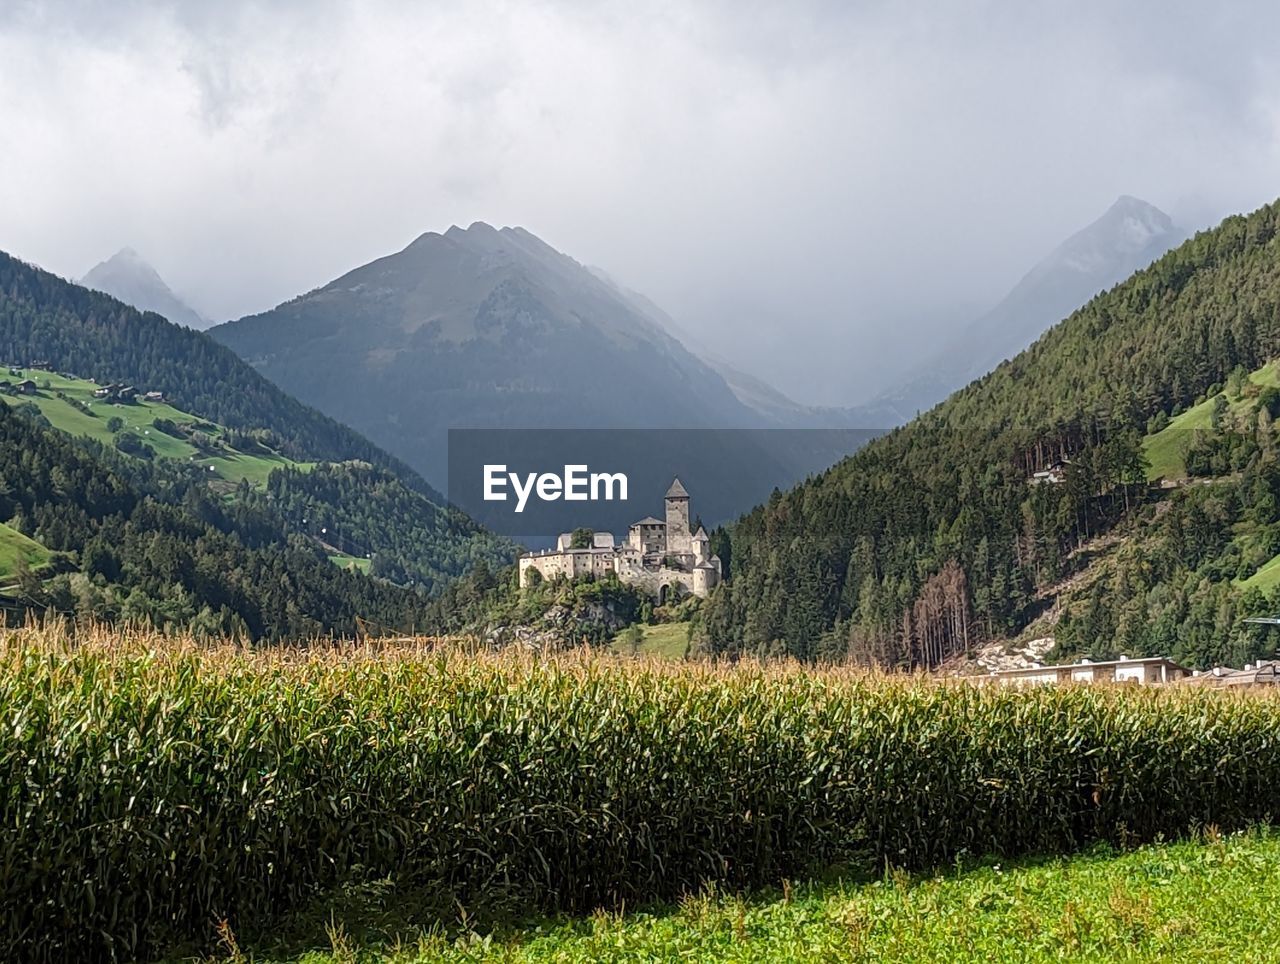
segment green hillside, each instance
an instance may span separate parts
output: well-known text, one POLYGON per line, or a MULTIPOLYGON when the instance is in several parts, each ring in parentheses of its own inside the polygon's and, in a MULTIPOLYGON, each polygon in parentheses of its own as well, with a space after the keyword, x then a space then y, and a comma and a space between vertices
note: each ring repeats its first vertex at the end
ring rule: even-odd
POLYGON ((253 639, 303 638, 330 634, 355 635, 363 620, 401 633, 421 624, 426 601, 418 590, 394 585, 334 566, 315 542, 288 532, 278 516, 240 500, 226 500, 202 482, 185 484, 180 476, 132 472, 130 459, 89 445, 0 405, 0 519, 0 566, 20 555, 30 564, 47 558, 46 550, 62 554, 67 569, 34 584, 7 587, 6 595, 18 597, 20 608, 53 611, 89 619, 146 622, 160 628, 253 639))
POLYGON ((7 577, 11 577, 22 560, 33 569, 45 564, 49 558, 49 553, 43 546, 7 525, 0 523, 0 587, 7 577))
POLYGON ((139 400, 125 404, 96 399, 93 393, 101 387, 95 382, 41 370, 21 370, 21 375, 8 375, 7 379, 28 378, 38 383, 36 395, 0 394, 0 401, 13 407, 34 403, 54 428, 112 446, 121 434, 133 434, 158 457, 187 461, 208 471, 210 480, 238 481, 245 479, 255 486, 263 486, 273 469, 285 467, 308 468, 314 463, 295 462, 255 442, 256 452, 240 452, 230 443, 230 431, 223 426, 201 419, 167 403, 139 400), (157 427, 157 420, 163 425, 166 421, 179 428, 178 435, 157 427), (119 419, 123 426, 112 430, 112 419, 119 419))
POLYGON ((730 580, 706 606, 697 642, 703 651, 845 657, 892 666, 933 666, 986 640, 1018 635, 1056 598, 1066 609, 1055 633, 1062 652, 1164 652, 1198 665, 1275 651, 1274 640, 1241 622, 1242 616, 1280 606, 1261 570, 1280 550, 1280 478, 1268 390, 1278 379, 1265 364, 1280 355, 1280 207, 1270 205, 1199 235, 1080 309, 1025 351, 919 418, 741 519, 730 531, 730 580), (1133 545, 1078 589, 1055 589, 1088 564, 1090 543, 1104 533, 1133 545), (1034 474, 1063 458, 1069 462, 1059 482, 1035 483, 1034 474), (1149 476, 1184 477, 1196 484, 1149 488, 1149 476))
POLYGON ((1267 388, 1280 389, 1280 363, 1270 362, 1245 376, 1235 393, 1216 393, 1168 420, 1168 424, 1144 439, 1144 454, 1148 462, 1148 479, 1174 479, 1186 476, 1185 456, 1188 448, 1194 440, 1195 433, 1208 431, 1213 427, 1215 406, 1222 406, 1216 399, 1221 398, 1226 402, 1224 412, 1235 418, 1248 413, 1256 404, 1263 390, 1267 388))
MULTIPOLYGON (((203 489, 230 503, 204 510, 223 531, 242 535, 248 545, 262 541, 265 527, 275 543, 300 536, 315 549, 358 557, 361 569, 382 580, 433 593, 480 562, 497 566, 511 561, 513 544, 486 532, 446 501, 412 470, 352 430, 291 398, 206 335, 173 325, 156 314, 140 312, 100 292, 86 290, 0 252, 0 380, 11 382, 9 394, 0 394, 6 408, 77 437, 89 451, 147 496, 169 503, 205 501, 203 489), (140 393, 161 392, 164 401, 117 402, 93 397, 99 386, 128 384, 140 393), (28 377, 38 386, 34 395, 17 392, 17 384, 28 377)), ((22 530, 48 546, 37 526, 22 530)))

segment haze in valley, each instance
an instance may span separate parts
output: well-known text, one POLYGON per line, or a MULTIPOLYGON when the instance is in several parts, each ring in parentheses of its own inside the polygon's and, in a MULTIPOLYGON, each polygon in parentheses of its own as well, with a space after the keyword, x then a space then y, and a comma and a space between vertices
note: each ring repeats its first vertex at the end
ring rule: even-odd
POLYGON ((1010 2, 909 9, 893 3, 711 3, 671 4, 261 2, 52 2, 0 7, 0 211, 0 248, 75 279, 126 246, 136 248, 183 299, 211 322, 262 312, 451 224, 517 225, 655 302, 696 342, 806 404, 851 405, 882 396, 1003 299, 1033 265, 1128 194, 1153 204, 1186 233, 1280 196, 1280 63, 1272 54, 1280 13, 1273 4, 1084 3, 1053 9, 1010 2))

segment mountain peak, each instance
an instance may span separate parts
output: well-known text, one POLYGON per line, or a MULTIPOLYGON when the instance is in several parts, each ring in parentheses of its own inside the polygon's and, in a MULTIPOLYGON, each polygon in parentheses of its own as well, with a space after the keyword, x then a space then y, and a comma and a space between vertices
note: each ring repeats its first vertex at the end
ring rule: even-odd
POLYGON ((1175 233, 1176 229, 1171 217, 1150 203, 1129 195, 1121 195, 1097 223, 1115 231, 1118 224, 1120 236, 1131 244, 1142 247, 1158 237, 1175 233))
POLYGON ((908 420, 912 413, 930 408, 951 392, 1017 354, 1052 326, 1104 290, 1116 285, 1187 238, 1168 215, 1150 203, 1131 195, 1121 194, 1101 216, 1066 239, 1030 269, 1012 290, 985 315, 962 328, 942 352, 911 374, 901 387, 882 395, 864 407, 872 411, 894 411, 899 422, 908 420))
POLYGON ((1135 196, 1127 194, 1121 194, 1112 205, 1110 210, 1135 210, 1152 212, 1159 215, 1164 216, 1163 212, 1148 202, 1135 196))
POLYGON ((85 277, 89 277, 101 269, 108 267, 145 272, 158 278, 159 276, 154 267, 134 248, 130 246, 123 246, 108 258, 94 267, 85 277))
POLYGON ((184 302, 171 290, 153 266, 132 247, 124 246, 103 262, 96 265, 78 281, 82 285, 102 291, 141 310, 153 311, 176 323, 194 328, 204 328, 208 326, 207 320, 184 302))

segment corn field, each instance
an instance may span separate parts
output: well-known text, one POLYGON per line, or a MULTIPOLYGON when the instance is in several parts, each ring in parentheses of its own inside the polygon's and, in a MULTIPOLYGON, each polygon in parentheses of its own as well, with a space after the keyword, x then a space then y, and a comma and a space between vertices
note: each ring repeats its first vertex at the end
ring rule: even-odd
POLYGON ((589 909, 677 896, 714 880, 730 888, 759 885, 831 867, 931 866, 969 855, 1068 851, 1102 838, 1126 844, 1211 824, 1226 829, 1269 818, 1280 803, 1280 700, 1196 690, 1071 687, 1017 691, 779 665, 665 664, 589 655, 472 654, 427 643, 386 648, 335 646, 254 651, 118 630, 79 632, 74 643, 56 626, 11 633, 0 645, 0 876, 4 910, 0 957, 7 960, 135 959, 182 947, 208 948, 222 920, 247 934, 334 886, 358 877, 393 877, 435 887, 467 907, 496 896, 528 911, 589 909))

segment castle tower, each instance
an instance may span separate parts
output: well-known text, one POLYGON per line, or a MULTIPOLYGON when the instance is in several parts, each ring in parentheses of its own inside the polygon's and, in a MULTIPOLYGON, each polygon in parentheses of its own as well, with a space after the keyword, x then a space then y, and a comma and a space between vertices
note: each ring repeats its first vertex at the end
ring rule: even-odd
POLYGON ((677 477, 666 493, 665 500, 666 533, 667 553, 676 554, 692 553, 692 534, 690 530, 689 503, 689 494, 677 477))
POLYGON ((696 562, 699 563, 707 562, 710 557, 709 546, 709 538, 704 527, 700 526, 698 530, 693 534, 691 542, 696 562))

